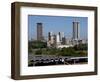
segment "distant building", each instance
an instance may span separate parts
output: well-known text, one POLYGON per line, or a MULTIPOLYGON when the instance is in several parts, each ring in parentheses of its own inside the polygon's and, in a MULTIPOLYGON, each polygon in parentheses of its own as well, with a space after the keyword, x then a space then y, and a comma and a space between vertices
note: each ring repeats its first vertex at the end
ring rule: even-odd
POLYGON ((62 34, 62 37, 64 37, 64 32, 60 33, 62 34))
POLYGON ((61 32, 58 33, 59 37, 59 40, 62 41, 62 37, 61 32))
POLYGON ((37 40, 43 40, 43 27, 42 23, 37 23, 37 40))
POLYGON ((79 30, 80 30, 79 22, 75 21, 74 23, 73 21, 73 38, 72 36, 73 41, 73 45, 75 45, 79 44, 79 39, 80 35, 79 32, 80 34, 79 30))
POLYGON ((64 48, 73 47, 73 45, 58 45, 57 48, 64 48))
POLYGON ((51 36, 53 35, 52 32, 48 32, 48 40, 51 40, 51 36))
POLYGON ((66 38, 64 37, 62 37, 62 45, 65 45, 66 43, 66 38))
POLYGON ((70 38, 66 38, 66 45, 72 45, 72 39, 70 38))
POLYGON ((56 35, 52 35, 51 38, 51 44, 56 44, 56 35))
POLYGON ((51 40, 51 34, 52 33, 48 32, 48 40, 51 40))
POLYGON ((47 46, 50 47, 56 47, 56 38, 57 38, 55 34, 51 34, 53 33, 51 32, 48 33, 48 37, 47 46))
POLYGON ((43 32, 43 24, 41 23, 37 23, 37 40, 38 40, 42 41, 47 42, 47 46, 50 47, 60 47, 58 46, 63 47, 68 47, 69 45, 69 47, 73 45, 73 46, 79 44, 88 43, 87 40, 84 40, 80 39, 80 23, 78 21, 74 21, 73 23, 72 21, 73 27, 72 38, 66 38, 64 34, 64 32, 59 32, 56 34, 52 32, 48 32, 47 38, 45 37, 44 39, 43 32))
POLYGON ((57 34, 56 37, 56 45, 60 45, 61 43, 60 39, 61 35, 57 34))
POLYGON ((82 42, 83 44, 87 44, 88 42, 88 40, 87 39, 83 39, 82 42))
POLYGON ((73 22, 73 38, 74 40, 78 40, 79 38, 79 30, 80 26, 79 28, 79 22, 73 22))
POLYGON ((62 40, 64 43, 64 38, 63 40, 64 36, 63 38, 61 37, 65 35, 62 35, 65 33, 58 32, 58 34, 53 34, 52 32, 48 32, 48 42, 47 40, 48 47, 57 47, 57 46, 62 44, 62 40))

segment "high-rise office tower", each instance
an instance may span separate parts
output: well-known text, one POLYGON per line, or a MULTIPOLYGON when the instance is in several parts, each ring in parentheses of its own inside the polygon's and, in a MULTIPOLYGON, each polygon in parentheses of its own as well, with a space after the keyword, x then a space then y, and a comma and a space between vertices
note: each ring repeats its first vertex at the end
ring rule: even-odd
POLYGON ((59 32, 56 36, 56 44, 57 46, 61 44, 59 32))
POLYGON ((57 33, 59 34, 59 39, 61 42, 62 39, 61 32, 57 33))
POLYGON ((50 44, 53 46, 57 45, 56 44, 56 35, 55 34, 51 36, 50 44))
POLYGON ((59 43, 60 42, 60 38, 58 33, 56 36, 57 37, 56 42, 59 43))
POLYGON ((64 37, 64 32, 62 32, 62 37, 64 37))
POLYGON ((65 45, 66 43, 66 38, 64 37, 62 37, 62 44, 65 45))
POLYGON ((79 22, 73 22, 73 40, 78 40, 79 38, 79 22))
POLYGON ((52 40, 51 39, 51 36, 49 31, 48 33, 48 41, 52 40))
POLYGON ((62 40, 62 39, 64 36, 64 32, 58 32, 59 38, 61 42, 62 40))
POLYGON ((43 40, 43 27, 42 23, 37 23, 37 40, 43 40))
POLYGON ((48 40, 50 41, 51 40, 52 32, 48 32, 48 40))

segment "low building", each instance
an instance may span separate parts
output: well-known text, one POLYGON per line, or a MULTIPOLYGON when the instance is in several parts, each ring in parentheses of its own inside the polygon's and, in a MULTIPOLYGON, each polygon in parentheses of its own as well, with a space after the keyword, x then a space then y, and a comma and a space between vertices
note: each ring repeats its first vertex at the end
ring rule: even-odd
POLYGON ((58 45, 57 48, 64 48, 73 47, 73 45, 58 45))

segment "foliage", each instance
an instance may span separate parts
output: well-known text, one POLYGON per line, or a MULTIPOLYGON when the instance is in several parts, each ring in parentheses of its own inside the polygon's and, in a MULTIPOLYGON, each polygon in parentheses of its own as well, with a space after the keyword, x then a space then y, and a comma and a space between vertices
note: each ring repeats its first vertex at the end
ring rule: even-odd
POLYGON ((71 47, 67 48, 62 48, 61 51, 63 56, 70 56, 74 54, 75 56, 75 50, 71 47))
POLYGON ((40 49, 36 51, 35 52, 36 55, 41 55, 42 54, 42 50, 40 49))
POLYGON ((47 43, 42 41, 29 41, 28 44, 28 48, 31 49, 32 47, 32 49, 45 48, 47 47, 47 43))
POLYGON ((87 50, 88 49, 87 44, 78 44, 80 45, 75 45, 74 48, 76 50, 87 50))
POLYGON ((75 45, 74 47, 62 48, 53 48, 55 47, 49 48, 47 47, 47 43, 46 42, 38 41, 32 41, 28 43, 28 51, 34 53, 36 55, 42 55, 40 54, 47 55, 51 55, 64 56, 87 56, 87 48, 88 50, 87 44, 83 44, 75 45))

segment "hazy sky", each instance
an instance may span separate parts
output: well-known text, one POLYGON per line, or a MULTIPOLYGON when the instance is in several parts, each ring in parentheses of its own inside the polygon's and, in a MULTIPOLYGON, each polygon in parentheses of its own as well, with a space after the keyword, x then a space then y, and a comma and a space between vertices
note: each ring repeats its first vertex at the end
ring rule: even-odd
POLYGON ((80 22, 80 38, 82 39, 86 39, 87 38, 87 34, 88 30, 87 32, 88 26, 88 18, 86 17, 77 17, 63 16, 43 16, 33 15, 29 15, 28 18, 28 33, 29 39, 36 39, 37 33, 36 28, 37 30, 37 23, 43 23, 43 34, 46 38, 48 36, 48 32, 52 32, 57 34, 59 32, 64 32, 65 36, 65 37, 72 38, 73 25, 72 22, 76 20, 76 21, 80 22))

